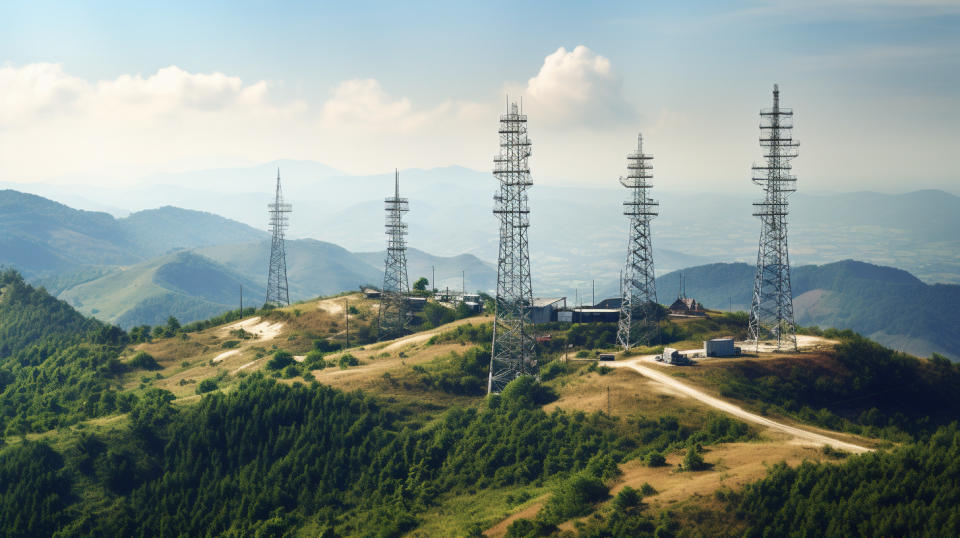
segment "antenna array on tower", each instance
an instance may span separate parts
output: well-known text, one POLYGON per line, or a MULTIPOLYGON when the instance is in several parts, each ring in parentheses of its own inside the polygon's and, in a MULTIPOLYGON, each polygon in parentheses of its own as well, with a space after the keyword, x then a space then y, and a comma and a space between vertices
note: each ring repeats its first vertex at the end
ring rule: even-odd
POLYGON ((488 386, 488 393, 499 393, 511 380, 524 375, 540 376, 535 354, 535 341, 529 316, 529 309, 532 304, 532 289, 528 243, 529 211, 527 191, 532 184, 528 160, 531 153, 531 142, 527 135, 527 116, 520 113, 516 103, 512 103, 507 113, 500 116, 500 152, 494 159, 493 173, 500 183, 494 198, 495 204, 494 211, 500 222, 496 308, 488 386))
POLYGON ((378 323, 378 338, 382 340, 401 336, 407 324, 407 309, 406 298, 409 293, 405 237, 407 233, 407 225, 402 220, 402 215, 409 211, 408 199, 399 197, 399 173, 395 170, 395 195, 385 198, 385 227, 388 240, 385 263, 384 281, 381 296, 378 323))
POLYGON ((621 283, 621 305, 617 338, 619 344, 626 350, 638 344, 650 343, 658 336, 658 303, 656 293, 653 255, 650 228, 650 222, 657 214, 658 203, 651 198, 648 191, 653 186, 648 180, 652 179, 652 155, 643 154, 642 135, 638 135, 637 150, 628 155, 627 178, 620 177, 620 183, 630 190, 630 197, 624 204, 624 213, 630 220, 630 230, 626 260, 621 283))
POLYGON ((792 138, 792 110, 780 106, 778 85, 774 85, 773 96, 773 108, 761 111, 761 131, 760 144, 765 150, 766 165, 762 166, 753 165, 753 181, 764 187, 764 197, 762 201, 754 203, 754 216, 760 217, 762 223, 754 288, 749 323, 748 336, 759 349, 759 341, 763 339, 775 339, 778 351, 785 346, 797 350, 796 333, 793 311, 787 233, 788 195, 796 190, 796 177, 790 174, 790 160, 798 155, 798 142, 792 138))
POLYGON ((290 304, 288 286, 285 250, 285 231, 289 223, 289 214, 292 210, 291 204, 283 202, 279 169, 277 170, 275 201, 268 205, 270 217, 270 228, 272 236, 271 249, 265 305, 281 306, 290 304))

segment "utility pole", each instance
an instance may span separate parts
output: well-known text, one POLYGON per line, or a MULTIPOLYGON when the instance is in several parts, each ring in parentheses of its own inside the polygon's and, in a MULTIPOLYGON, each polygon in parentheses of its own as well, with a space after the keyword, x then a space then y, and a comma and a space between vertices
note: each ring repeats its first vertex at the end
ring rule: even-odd
POLYGON ((345 324, 346 337, 345 335, 346 340, 345 348, 349 348, 349 312, 348 301, 345 297, 344 302, 345 324))
POLYGON ((435 267, 433 264, 431 267, 431 290, 436 291, 435 278, 435 267))
POLYGON ((592 306, 596 307, 595 294, 595 280, 592 280, 591 285, 592 283, 592 306))
POLYGON ((461 272, 462 290, 462 295, 465 295, 465 271, 462 270, 461 272))
POLYGON ((243 291, 242 284, 239 286, 240 290, 240 305, 239 314, 242 319, 243 315, 243 291))

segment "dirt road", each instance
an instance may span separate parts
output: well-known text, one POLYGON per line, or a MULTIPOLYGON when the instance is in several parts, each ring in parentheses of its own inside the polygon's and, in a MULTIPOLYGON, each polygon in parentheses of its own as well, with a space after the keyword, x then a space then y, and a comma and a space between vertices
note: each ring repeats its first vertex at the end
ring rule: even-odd
POLYGON ((735 416, 741 419, 789 434, 803 441, 818 445, 828 445, 836 449, 857 453, 868 452, 872 449, 843 441, 824 435, 781 423, 745 410, 738 406, 711 396, 695 388, 681 382, 667 374, 640 364, 645 358, 641 357, 626 361, 604 363, 604 366, 632 369, 649 378, 712 407, 735 416))

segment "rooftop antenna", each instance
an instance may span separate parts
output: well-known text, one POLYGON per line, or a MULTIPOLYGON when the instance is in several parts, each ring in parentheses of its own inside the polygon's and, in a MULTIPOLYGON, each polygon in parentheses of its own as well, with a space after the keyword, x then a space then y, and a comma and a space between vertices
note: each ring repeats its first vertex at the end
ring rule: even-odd
POLYGON ((643 152, 642 134, 637 135, 637 150, 627 155, 627 176, 619 179, 620 184, 630 190, 629 199, 623 203, 624 213, 629 219, 628 247, 621 285, 621 303, 617 339, 625 351, 637 345, 649 343, 659 338, 659 326, 656 317, 658 303, 656 293, 650 222, 657 214, 658 203, 649 196, 649 191, 652 187, 652 156, 643 152))
POLYGON ((399 196, 399 173, 395 168, 395 186, 394 195, 385 198, 385 227, 388 238, 385 262, 384 281, 381 295, 378 319, 378 339, 382 340, 399 337, 404 332, 407 321, 407 311, 406 298, 410 291, 407 271, 406 246, 407 225, 402 221, 403 214, 409 211, 408 199, 399 196))
POLYGON ((799 142, 792 138, 793 110, 781 107, 778 84, 773 87, 773 108, 761 110, 760 144, 764 149, 765 165, 752 167, 752 180, 763 187, 763 200, 754 203, 754 215, 761 219, 761 228, 754 288, 749 320, 748 339, 753 342, 758 350, 760 339, 776 338, 776 350, 786 348, 797 351, 796 326, 794 321, 787 236, 788 195, 796 191, 796 176, 791 174, 790 160, 798 156, 799 142))
POLYGON ((527 133, 527 117, 520 112, 516 102, 508 105, 507 113, 500 116, 499 135, 500 154, 495 156, 493 174, 499 181, 499 188, 494 197, 494 213, 500 220, 497 288, 490 368, 488 382, 488 393, 500 393, 509 382, 518 377, 528 375, 539 378, 539 369, 535 354, 535 342, 529 308, 533 303, 528 241, 529 209, 527 191, 532 185, 529 166, 531 143, 527 133))
POLYGON ((265 305, 281 306, 290 304, 288 286, 285 252, 285 231, 289 223, 289 215, 293 209, 290 203, 284 203, 282 193, 279 167, 277 172, 275 198, 274 202, 268 205, 270 220, 269 224, 272 236, 271 249, 265 305))

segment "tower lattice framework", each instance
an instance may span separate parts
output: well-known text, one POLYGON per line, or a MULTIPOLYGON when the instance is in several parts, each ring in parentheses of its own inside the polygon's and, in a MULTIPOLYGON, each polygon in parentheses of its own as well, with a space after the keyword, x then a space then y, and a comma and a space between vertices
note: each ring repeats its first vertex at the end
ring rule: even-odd
POLYGON ((272 234, 271 249, 265 304, 281 306, 290 304, 288 286, 285 250, 285 232, 289 223, 289 215, 292 210, 291 204, 283 202, 280 174, 278 169, 277 173, 275 199, 273 203, 268 204, 270 219, 269 226, 272 234))
POLYGON ((500 116, 499 136, 500 152, 494 159, 493 175, 499 180, 499 189, 494 197, 494 213, 500 220, 496 306, 488 387, 488 393, 498 393, 513 379, 525 375, 540 376, 535 354, 535 341, 529 316, 533 298, 528 244, 529 210, 527 191, 532 185, 528 160, 531 153, 531 142, 527 134, 527 116, 519 112, 517 103, 512 103, 507 113, 500 116))
POLYGON ((754 203, 754 215, 760 218, 762 223, 753 296, 749 320, 749 339, 754 342, 758 350, 760 340, 775 339, 778 350, 785 348, 797 350, 796 329, 793 311, 787 231, 788 195, 796 190, 796 177, 790 173, 790 160, 798 155, 799 142, 792 138, 793 110, 780 106, 779 88, 774 84, 773 95, 773 107, 761 111, 761 131, 760 144, 765 150, 766 163, 762 166, 753 165, 753 181, 764 188, 764 200, 754 203))
POLYGON ((378 323, 378 338, 382 340, 397 337, 403 334, 407 321, 407 309, 406 298, 409 292, 406 252, 406 243, 407 227, 402 218, 403 214, 409 211, 409 204, 407 198, 401 198, 399 194, 399 173, 395 170, 395 195, 385 198, 385 227, 388 238, 385 262, 384 280, 381 296, 378 323))
POLYGON ((629 218, 630 226, 626 260, 622 281, 621 304, 617 340, 626 351, 638 344, 652 343, 658 336, 658 303, 656 293, 650 222, 657 214, 658 203, 649 196, 653 167, 650 162, 654 156, 643 153, 642 135, 638 135, 637 150, 628 155, 627 176, 619 178, 620 183, 630 191, 630 197, 624 204, 624 214, 629 218))

